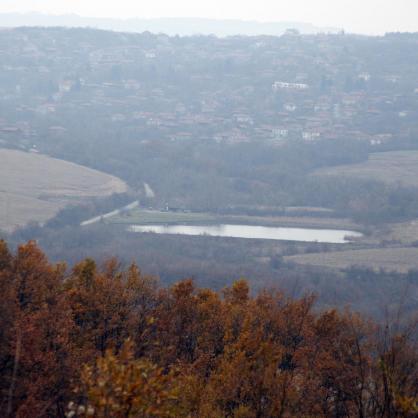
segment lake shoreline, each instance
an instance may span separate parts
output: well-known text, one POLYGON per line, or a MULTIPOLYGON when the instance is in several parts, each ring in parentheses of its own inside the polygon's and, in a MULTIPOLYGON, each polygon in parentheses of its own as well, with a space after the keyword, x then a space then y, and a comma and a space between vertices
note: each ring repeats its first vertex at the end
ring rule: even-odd
POLYGON ((169 225, 155 224, 144 225, 132 224, 127 227, 128 232, 139 233, 150 233, 174 235, 197 236, 205 236, 227 238, 250 239, 256 239, 280 241, 308 242, 330 244, 349 244, 354 240, 363 236, 360 232, 345 230, 323 229, 301 228, 271 227, 250 225, 234 224, 188 225, 169 225))

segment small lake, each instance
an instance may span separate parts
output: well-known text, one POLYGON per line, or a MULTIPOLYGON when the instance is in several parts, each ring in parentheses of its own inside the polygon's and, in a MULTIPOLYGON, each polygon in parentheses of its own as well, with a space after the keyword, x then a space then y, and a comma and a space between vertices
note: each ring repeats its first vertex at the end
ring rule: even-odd
POLYGON ((287 241, 313 242, 342 244, 350 242, 351 238, 362 237, 361 233, 352 231, 342 230, 299 228, 273 227, 246 225, 224 224, 222 225, 131 225, 127 230, 138 233, 151 232, 159 234, 174 234, 198 236, 203 235, 218 237, 226 237, 256 239, 263 239, 287 241))

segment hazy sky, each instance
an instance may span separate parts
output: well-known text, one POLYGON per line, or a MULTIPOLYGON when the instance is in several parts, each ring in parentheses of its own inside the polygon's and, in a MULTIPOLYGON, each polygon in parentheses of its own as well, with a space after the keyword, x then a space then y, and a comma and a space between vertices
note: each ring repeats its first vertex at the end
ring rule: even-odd
POLYGON ((0 12, 6 12, 17 11, 21 12, 34 11, 59 14, 68 13, 75 13, 82 16, 97 17, 139 17, 143 18, 160 17, 200 17, 268 21, 291 21, 308 22, 320 26, 331 26, 342 27, 351 32, 371 33, 375 34, 390 31, 418 31, 418 0, 0 0, 0 12))

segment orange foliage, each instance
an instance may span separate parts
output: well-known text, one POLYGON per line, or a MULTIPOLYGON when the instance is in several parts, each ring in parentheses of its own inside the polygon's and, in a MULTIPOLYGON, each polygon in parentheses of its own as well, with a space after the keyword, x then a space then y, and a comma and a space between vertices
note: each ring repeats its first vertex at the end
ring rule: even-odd
POLYGON ((5 417, 59 417, 70 416, 121 417, 247 417, 414 417, 417 412, 418 378, 417 323, 412 321, 405 327, 399 322, 382 326, 348 311, 316 312, 313 296, 294 300, 277 291, 264 291, 253 297, 245 280, 240 280, 221 293, 196 288, 192 280, 184 280, 169 288, 160 288, 154 278, 142 274, 135 264, 124 271, 113 258, 99 268, 93 260, 84 260, 67 273, 65 265, 51 265, 33 241, 21 246, 13 256, 4 242, 0 241, 0 290, 2 297, 0 308, 0 410, 5 417))
POLYGON ((104 357, 98 358, 94 366, 85 365, 81 374, 81 386, 75 391, 87 400, 78 404, 70 403, 68 408, 67 417, 77 416, 82 417, 107 417, 121 418, 125 417, 174 418, 184 416, 179 400, 180 386, 173 373, 164 373, 163 369, 159 368, 148 361, 143 359, 135 360, 132 342, 128 340, 117 357, 111 350, 106 351, 104 357))

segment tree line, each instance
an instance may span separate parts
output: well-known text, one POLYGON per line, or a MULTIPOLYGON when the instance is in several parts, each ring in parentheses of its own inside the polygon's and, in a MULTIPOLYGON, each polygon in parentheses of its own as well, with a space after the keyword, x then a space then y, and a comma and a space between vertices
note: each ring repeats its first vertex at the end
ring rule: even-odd
POLYGON ((295 300, 276 290, 263 290, 253 296, 246 281, 241 279, 220 292, 196 287, 191 279, 180 281, 168 288, 161 287, 155 278, 143 274, 134 263, 123 270, 116 259, 109 259, 101 267, 88 257, 69 271, 64 263, 51 264, 33 240, 21 246, 12 254, 4 241, 0 241, 0 370, 0 409, 5 417, 341 417, 413 417, 417 413, 418 377, 417 322, 411 319, 379 324, 350 311, 317 310, 312 294, 295 300))

